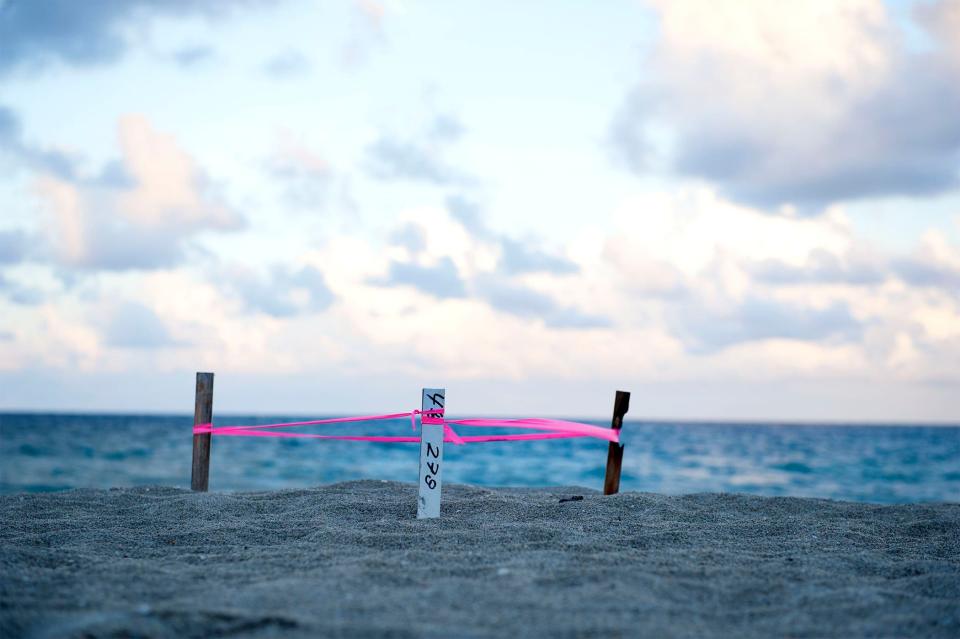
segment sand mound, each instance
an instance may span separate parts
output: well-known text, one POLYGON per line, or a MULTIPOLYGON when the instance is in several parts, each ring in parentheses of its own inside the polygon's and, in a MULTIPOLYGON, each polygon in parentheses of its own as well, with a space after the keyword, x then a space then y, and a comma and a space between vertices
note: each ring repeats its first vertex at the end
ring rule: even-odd
POLYGON ((580 488, 529 490, 445 486, 442 520, 415 520, 415 486, 389 482, 367 481, 269 493, 197 494, 169 487, 0 496, 0 633, 3 637, 126 636, 407 636, 448 637, 605 635, 690 636, 960 636, 960 504, 886 506, 821 500, 708 494, 677 496, 631 493, 608 497, 580 488), (583 494, 584 500, 560 502, 560 498, 583 494))

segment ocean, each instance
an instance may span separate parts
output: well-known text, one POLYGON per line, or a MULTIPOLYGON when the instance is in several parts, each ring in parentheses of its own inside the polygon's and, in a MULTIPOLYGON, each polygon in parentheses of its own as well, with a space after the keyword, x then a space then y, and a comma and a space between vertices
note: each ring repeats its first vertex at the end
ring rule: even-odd
MULTIPOLYGON (((798 496, 881 503, 960 501, 960 426, 805 425, 766 423, 673 423, 626 421, 622 433, 625 449, 621 490, 665 493, 734 492, 773 496, 798 496)), ((0 493, 158 485, 190 487, 192 416, 57 414, 0 414, 0 493)), ((418 445, 293 439, 213 437, 209 489, 217 491, 256 491, 306 487, 324 483, 361 479, 417 481, 418 445)), ((607 443, 592 439, 445 445, 444 481, 487 486, 580 486, 602 489, 607 443)), ((351 434, 411 434, 409 419, 348 427, 351 434)), ((296 416, 218 416, 217 424, 251 424, 296 420, 296 416)), ((306 432, 344 433, 344 426, 306 432)))

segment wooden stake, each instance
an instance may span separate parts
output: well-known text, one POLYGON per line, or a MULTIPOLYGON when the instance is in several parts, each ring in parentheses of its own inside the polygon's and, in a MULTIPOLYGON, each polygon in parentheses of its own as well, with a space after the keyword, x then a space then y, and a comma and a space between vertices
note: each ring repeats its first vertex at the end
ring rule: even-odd
MULTIPOLYGON (((441 498, 441 467, 443 459, 443 444, 445 431, 443 423, 431 424, 431 417, 421 415, 421 438, 417 518, 435 518, 440 516, 441 498)), ((422 393, 422 411, 441 410, 445 408, 445 389, 434 389, 423 388, 422 393)), ((434 420, 438 416, 432 416, 434 420)))
MULTIPOLYGON (((208 433, 193 435, 193 446, 191 484, 191 490, 206 492, 208 488, 211 439, 212 435, 208 433)), ((194 425, 212 423, 212 409, 214 372, 197 372, 196 377, 195 408, 194 425)))
MULTIPOLYGON (((619 489, 624 445, 621 443, 609 442, 604 489, 604 495, 610 495, 618 493, 619 489)), ((616 393, 611 428, 619 431, 622 426, 624 416, 629 410, 630 393, 618 390, 616 393)))

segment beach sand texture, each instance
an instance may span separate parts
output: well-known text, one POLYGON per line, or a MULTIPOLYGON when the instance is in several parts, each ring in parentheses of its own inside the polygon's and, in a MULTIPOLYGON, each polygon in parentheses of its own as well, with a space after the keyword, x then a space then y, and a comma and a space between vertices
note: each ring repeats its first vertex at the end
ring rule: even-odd
POLYGON ((960 504, 888 505, 722 494, 673 496, 629 492, 607 498, 583 488, 487 489, 460 485, 445 486, 442 519, 415 520, 415 485, 361 480, 305 490, 237 494, 195 493, 171 487, 0 496, 0 635, 5 637, 155 636, 198 637, 331 636, 335 637, 642 636, 673 637, 960 636, 960 504), (584 500, 559 502, 577 494, 584 500))

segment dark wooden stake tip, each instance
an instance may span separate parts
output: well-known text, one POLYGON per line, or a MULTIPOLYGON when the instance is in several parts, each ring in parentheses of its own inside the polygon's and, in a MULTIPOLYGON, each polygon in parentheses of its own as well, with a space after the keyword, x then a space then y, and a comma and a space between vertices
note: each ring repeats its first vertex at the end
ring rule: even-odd
POLYGON ((621 429, 623 418, 629 409, 630 393, 626 391, 621 391, 616 391, 612 422, 611 427, 615 429, 621 429))
MULTIPOLYGON (((608 455, 604 486, 604 495, 616 494, 619 490, 624 444, 610 442, 608 449, 608 455)), ((611 428, 618 430, 622 429, 623 419, 629 409, 630 392, 617 390, 616 391, 611 428)))

